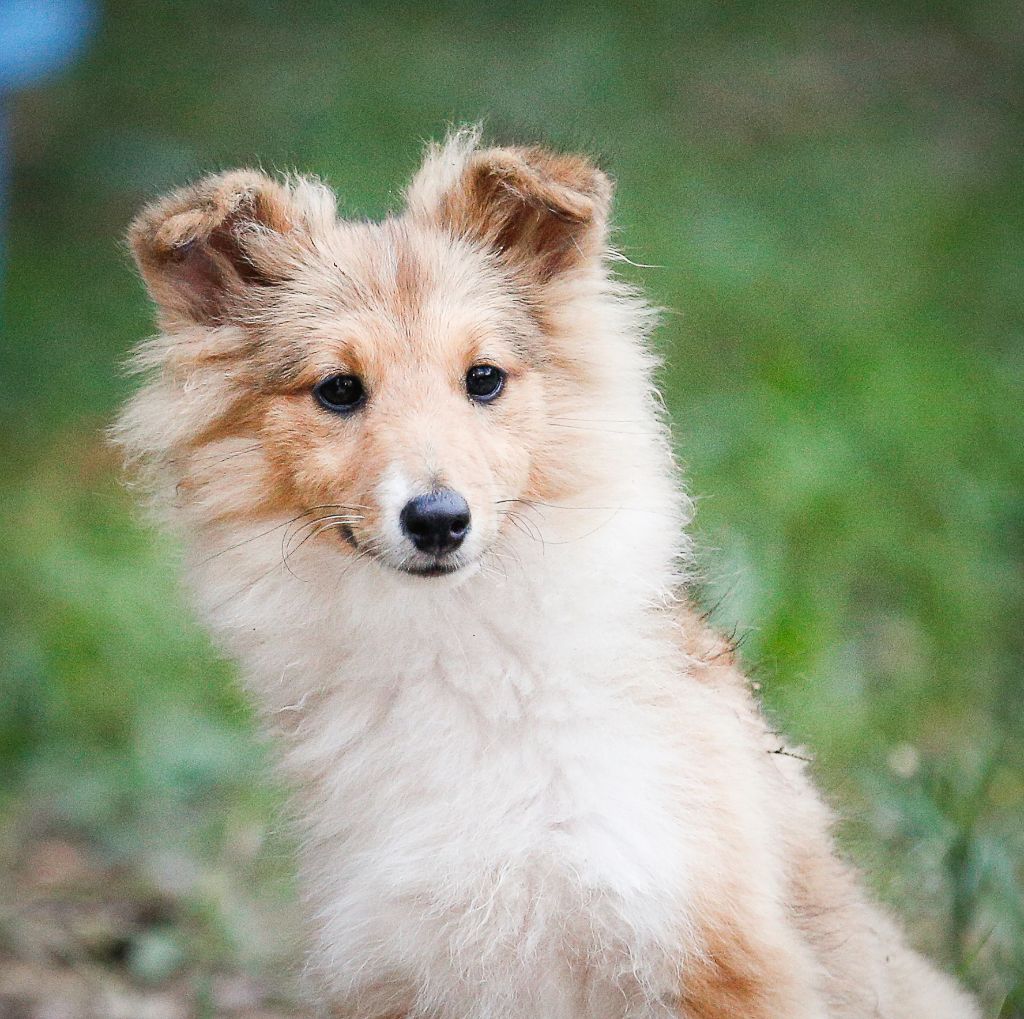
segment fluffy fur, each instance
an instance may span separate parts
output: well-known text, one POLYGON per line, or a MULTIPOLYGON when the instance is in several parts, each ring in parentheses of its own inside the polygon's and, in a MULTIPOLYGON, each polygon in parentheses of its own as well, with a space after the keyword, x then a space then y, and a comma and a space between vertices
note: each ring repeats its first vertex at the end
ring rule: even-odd
POLYGON ((466 130, 430 149, 399 214, 379 223, 337 221, 333 195, 318 182, 241 171, 210 177, 147 208, 130 229, 131 247, 160 312, 161 333, 136 353, 148 381, 123 412, 115 436, 151 486, 159 513, 186 540, 189 579, 203 618, 236 661, 277 743, 302 827, 301 870, 312 935, 310 981, 333 1015, 346 1017, 800 1019, 971 1019, 978 1011, 954 985, 906 947, 895 926, 867 901, 832 847, 829 816, 795 757, 780 755, 728 646, 707 628, 683 596, 688 512, 652 379, 651 309, 608 270, 609 179, 584 159, 533 149, 485 148, 466 130), (398 514, 407 499, 441 485, 458 489, 471 505, 472 529, 446 577, 414 577, 398 514), (351 415, 330 414, 311 395, 317 380, 339 370, 362 377, 369 399, 351 415), (485 361, 509 373, 504 393, 485 407, 469 401, 463 388, 467 367, 485 361))

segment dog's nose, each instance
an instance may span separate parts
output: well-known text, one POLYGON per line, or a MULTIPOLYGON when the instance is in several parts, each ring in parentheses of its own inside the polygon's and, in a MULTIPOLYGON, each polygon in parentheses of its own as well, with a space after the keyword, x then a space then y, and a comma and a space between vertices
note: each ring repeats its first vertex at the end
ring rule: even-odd
POLYGON ((461 545, 470 527, 470 509, 465 499, 452 489, 441 489, 412 499, 406 504, 400 515, 401 526, 419 551, 440 554, 453 551, 461 545))

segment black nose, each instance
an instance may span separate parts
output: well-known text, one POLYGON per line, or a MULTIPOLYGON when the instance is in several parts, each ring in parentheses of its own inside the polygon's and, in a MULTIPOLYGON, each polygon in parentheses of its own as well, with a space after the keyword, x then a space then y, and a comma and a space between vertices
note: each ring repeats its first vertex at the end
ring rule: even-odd
POLYGON ((400 520, 403 529, 419 551, 437 554, 451 552, 460 546, 470 528, 470 509, 465 499, 452 489, 441 489, 410 500, 401 511, 400 520))

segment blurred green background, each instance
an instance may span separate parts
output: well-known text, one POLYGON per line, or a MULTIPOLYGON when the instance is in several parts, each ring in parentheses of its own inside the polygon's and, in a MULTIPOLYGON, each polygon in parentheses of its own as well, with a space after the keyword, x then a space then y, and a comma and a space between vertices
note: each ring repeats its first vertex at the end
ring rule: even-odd
MULTIPOLYGON (((64 76, 16 96, 12 108, 13 171, 0 376, 0 626, 0 970, 44 973, 52 961, 102 995, 104 983, 167 1009, 125 1015, 261 1015, 291 1007, 282 970, 294 949, 290 848, 263 747, 231 675, 194 623, 176 583, 175 550, 141 523, 102 433, 131 384, 118 369, 130 345, 153 329, 148 306, 120 239, 139 203, 199 172, 244 163, 319 173, 340 192, 345 214, 377 216, 394 206, 425 141, 451 124, 481 119, 501 138, 539 139, 596 154, 618 180, 618 244, 636 264, 623 269, 667 309, 659 339, 678 449, 697 499, 703 602, 737 635, 781 728, 813 747, 818 775, 842 813, 841 837, 879 895, 908 920, 915 940, 982 994, 988 1016, 1024 1016, 1024 412, 1024 6, 1009 2, 731 4, 695 2, 480 5, 288 2, 105 4, 88 53, 64 76)), ((1 992, 34 1006, 58 985, 1 992)))

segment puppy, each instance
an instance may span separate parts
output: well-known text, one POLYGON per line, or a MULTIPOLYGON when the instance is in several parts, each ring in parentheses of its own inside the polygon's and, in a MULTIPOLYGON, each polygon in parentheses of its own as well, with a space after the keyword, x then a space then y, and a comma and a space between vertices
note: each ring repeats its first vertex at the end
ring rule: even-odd
POLYGON ((302 832, 301 875, 311 930, 310 969, 317 995, 334 1016, 364 1019, 842 1019, 970 1019, 979 1013, 964 994, 907 947, 894 924, 867 901, 831 843, 829 815, 796 758, 780 754, 729 648, 685 601, 687 511, 652 375, 652 310, 609 270, 610 180, 585 159, 532 148, 488 148, 468 129, 429 149, 398 214, 378 223, 338 221, 334 196, 317 181, 238 171, 209 177, 146 208, 130 228, 130 245, 159 312, 160 334, 137 349, 135 364, 148 378, 116 424, 116 438, 150 487, 158 513, 185 539, 190 584, 203 619, 236 662, 278 746, 302 832))

